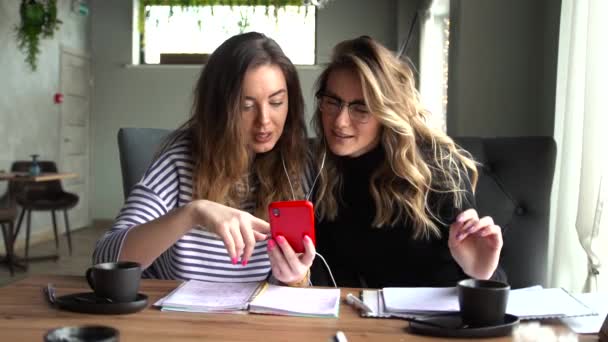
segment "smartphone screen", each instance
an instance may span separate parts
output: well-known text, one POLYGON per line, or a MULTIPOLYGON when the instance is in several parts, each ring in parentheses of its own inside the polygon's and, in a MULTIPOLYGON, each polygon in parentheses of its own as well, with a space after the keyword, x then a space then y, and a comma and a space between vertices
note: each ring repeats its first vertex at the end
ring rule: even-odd
POLYGON ((273 239, 280 235, 284 236, 292 248, 297 253, 304 253, 303 237, 307 234, 315 245, 314 215, 314 211, 312 203, 304 200, 299 201, 284 201, 271 203, 268 208, 269 212, 269 218, 271 233, 273 239))

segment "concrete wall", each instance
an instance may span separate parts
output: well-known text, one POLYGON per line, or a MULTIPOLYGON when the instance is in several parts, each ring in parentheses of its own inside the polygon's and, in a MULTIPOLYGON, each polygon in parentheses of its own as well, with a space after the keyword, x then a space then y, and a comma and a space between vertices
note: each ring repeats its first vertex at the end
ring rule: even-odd
POLYGON ((525 0, 452 0, 451 12, 449 81, 448 88, 448 132, 452 135, 492 136, 553 135, 553 130, 559 24, 560 0, 529 1, 525 0))
MULTIPOLYGON (((24 60, 25 56, 17 47, 15 28, 20 22, 19 9, 21 1, 0 1, 0 170, 9 170, 13 160, 30 160, 30 154, 39 154, 42 159, 57 161, 59 156, 59 145, 60 114, 59 107, 53 104, 53 94, 59 90, 60 62, 60 47, 65 46, 72 49, 83 51, 89 51, 89 17, 84 17, 70 11, 70 0, 58 0, 57 4, 58 8, 58 17, 63 23, 52 39, 41 39, 37 71, 32 72, 24 60)), ((33 240, 37 240, 35 236, 50 232, 51 223, 50 214, 33 214, 33 240)), ((4 193, 7 182, 0 182, 0 193, 4 193)))
POLYGON ((412 29, 410 41, 404 55, 408 57, 413 65, 418 70, 420 70, 420 65, 419 61, 420 53, 420 31, 422 19, 421 16, 422 8, 429 5, 430 0, 409 0, 407 1, 397 1, 396 20, 396 50, 400 48, 406 41, 411 27, 412 29), (411 25, 414 19, 416 10, 419 12, 419 17, 413 27, 411 25))
MULTIPOLYGON (((94 83, 92 110, 93 185, 91 203, 93 218, 113 218, 122 204, 121 183, 115 135, 119 127, 153 127, 174 128, 187 118, 190 108, 192 87, 200 71, 199 67, 189 66, 127 67, 132 61, 132 27, 133 17, 132 2, 124 0, 90 0, 90 17, 82 17, 69 12, 69 0, 59 0, 59 16, 64 22, 55 39, 42 41, 39 71, 30 72, 15 44, 13 28, 18 23, 18 2, 0 2, 0 71, 3 77, 0 102, 1 138, 0 169, 8 169, 12 160, 26 158, 34 151, 49 159, 58 159, 59 109, 52 104, 52 95, 58 87, 60 43, 77 49, 92 51, 94 83), (89 20, 91 27, 89 45, 88 24, 89 20)), ((552 134, 555 90, 555 73, 560 0, 529 1, 473 0, 461 1, 453 0, 448 117, 449 134, 493 136, 552 134)), ((392 0, 374 1, 359 0, 337 1, 331 2, 317 14, 317 66, 298 67, 310 114, 313 106, 312 87, 335 42, 364 34, 374 37, 394 50, 404 39, 414 12, 425 0, 407 1, 392 0)), ((418 65, 418 26, 408 56, 418 65)))
MULTIPOLYGON (((111 218, 116 215, 123 202, 121 179, 116 141, 117 130, 121 127, 142 127, 175 128, 187 118, 190 109, 192 88, 200 71, 200 67, 178 66, 152 66, 124 67, 132 62, 132 2, 127 0, 91 0, 91 38, 95 80, 92 124, 93 132, 93 165, 92 218, 111 218)), ((397 45, 396 25, 397 0, 378 0, 374 1, 360 0, 337 0, 330 3, 317 14, 317 63, 323 63, 328 60, 331 49, 338 41, 364 34, 370 35, 393 49, 397 45)), ((312 87, 321 70, 321 66, 301 66, 298 70, 310 114, 313 104, 312 87)))

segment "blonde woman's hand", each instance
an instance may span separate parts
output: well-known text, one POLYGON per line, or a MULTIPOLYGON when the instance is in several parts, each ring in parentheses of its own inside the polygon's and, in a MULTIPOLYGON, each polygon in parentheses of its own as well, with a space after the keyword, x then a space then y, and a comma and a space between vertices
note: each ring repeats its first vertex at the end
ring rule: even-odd
POLYGON ((266 240, 270 231, 269 223, 246 212, 214 202, 205 200, 191 202, 195 207, 195 221, 208 230, 214 232, 221 237, 233 264, 237 263, 240 256, 242 265, 245 266, 250 259, 257 241, 262 241, 266 240))
POLYGON ((268 250, 273 276, 278 280, 288 285, 297 286, 304 286, 308 284, 308 280, 309 270, 312 264, 316 254, 316 250, 312 241, 308 236, 304 236, 303 243, 306 252, 300 254, 296 254, 286 239, 282 236, 278 236, 277 238, 268 240, 268 250))
POLYGON ((448 243, 452 256, 461 267, 465 273, 474 278, 479 279, 489 279, 497 268, 503 243, 501 228, 493 223, 493 219, 488 216, 479 219, 478 213, 473 209, 469 209, 459 214, 455 220, 450 226, 449 238, 448 243))

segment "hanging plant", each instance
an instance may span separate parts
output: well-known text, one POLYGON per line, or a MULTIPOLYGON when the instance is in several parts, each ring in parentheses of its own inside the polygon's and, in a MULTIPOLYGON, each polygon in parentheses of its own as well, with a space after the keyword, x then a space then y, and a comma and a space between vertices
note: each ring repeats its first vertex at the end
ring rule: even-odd
MULTIPOLYGON (((171 17, 173 13, 173 7, 180 7, 184 10, 192 10, 196 11, 197 7, 206 6, 210 6, 213 14, 213 6, 221 5, 234 6, 265 6, 266 9, 265 14, 270 16, 270 8, 274 8, 274 12, 273 15, 278 18, 278 10, 289 5, 294 5, 298 6, 318 3, 319 2, 327 2, 327 0, 140 0, 139 13, 139 30, 142 35, 144 31, 145 19, 149 14, 145 9, 146 6, 155 5, 161 5, 170 6, 169 17, 171 17)), ((308 13, 308 8, 305 8, 306 14, 308 13)))
POLYGON ((37 69, 37 57, 41 51, 39 46, 41 37, 46 38, 51 38, 56 30, 58 30, 62 21, 57 18, 57 13, 56 0, 22 0, 20 7, 20 13, 21 21, 20 25, 16 27, 18 48, 26 55, 25 61, 30 65, 33 72, 37 69))

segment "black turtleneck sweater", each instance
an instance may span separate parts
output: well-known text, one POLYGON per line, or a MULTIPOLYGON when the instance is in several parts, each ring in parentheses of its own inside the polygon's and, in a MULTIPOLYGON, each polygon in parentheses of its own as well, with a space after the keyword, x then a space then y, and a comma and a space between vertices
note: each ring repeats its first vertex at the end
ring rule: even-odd
MULTIPOLYGON (((474 198, 470 190, 470 182, 465 185, 468 194, 461 208, 455 208, 451 196, 432 193, 429 197, 429 204, 447 225, 436 222, 442 233, 441 238, 434 237, 414 239, 412 224, 407 220, 403 220, 394 226, 373 227, 372 222, 375 215, 375 204, 369 188, 372 173, 385 161, 384 150, 380 145, 373 150, 359 157, 354 158, 342 157, 337 159, 337 166, 343 177, 341 200, 339 200, 338 217, 334 220, 316 220, 317 251, 324 256, 330 267, 338 285, 342 287, 359 287, 378 288, 394 286, 413 287, 425 286, 429 287, 454 286, 458 280, 468 278, 452 257, 448 247, 448 226, 461 211, 474 207, 474 198)), ((312 271, 312 281, 314 285, 332 285, 325 267, 320 259, 316 258, 312 271)))

